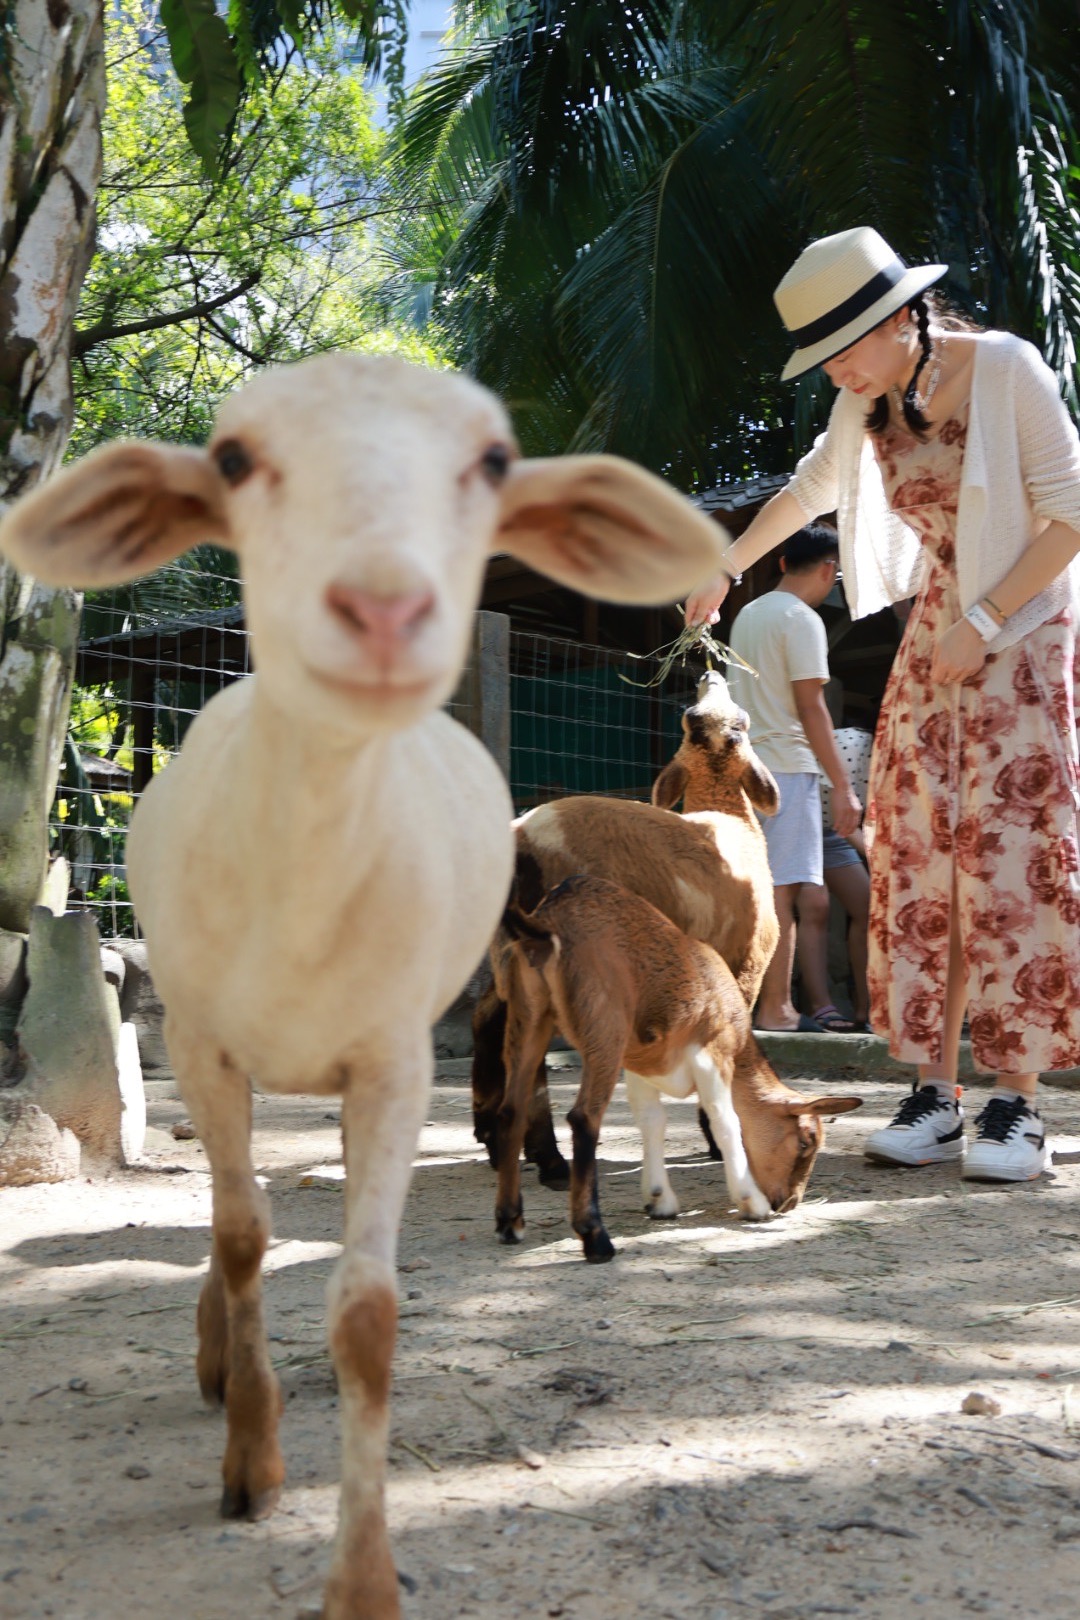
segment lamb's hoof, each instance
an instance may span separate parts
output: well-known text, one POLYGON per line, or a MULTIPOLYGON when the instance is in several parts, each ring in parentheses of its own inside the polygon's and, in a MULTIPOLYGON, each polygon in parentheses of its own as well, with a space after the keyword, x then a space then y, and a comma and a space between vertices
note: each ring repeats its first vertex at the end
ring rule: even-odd
POLYGON ((250 1494, 245 1487, 232 1487, 226 1484, 223 1488, 220 1506, 221 1517, 228 1519, 246 1519, 251 1522, 264 1519, 272 1513, 280 1496, 281 1486, 273 1486, 261 1492, 250 1494))
POLYGON ((616 1250, 607 1233, 602 1228, 599 1232, 586 1234, 583 1238, 584 1257, 587 1262, 596 1264, 608 1262, 615 1257, 616 1250))
POLYGON ((539 1183, 552 1190, 564 1191, 570 1187, 570 1176, 569 1167, 565 1159, 560 1156, 559 1158, 537 1166, 539 1183))
POLYGON ((762 1194, 757 1194, 742 1198, 739 1202, 739 1210, 740 1218, 746 1221, 757 1222, 763 1222, 769 1220, 773 1214, 772 1208, 762 1194))
POLYGON ((499 1241, 503 1244, 509 1246, 518 1245, 524 1241, 524 1221, 517 1224, 501 1225, 497 1227, 496 1234, 499 1241))
POLYGON ((674 1220, 678 1218, 680 1211, 678 1205, 668 1206, 658 1200, 657 1202, 647 1202, 644 1207, 646 1213, 652 1220, 674 1220))

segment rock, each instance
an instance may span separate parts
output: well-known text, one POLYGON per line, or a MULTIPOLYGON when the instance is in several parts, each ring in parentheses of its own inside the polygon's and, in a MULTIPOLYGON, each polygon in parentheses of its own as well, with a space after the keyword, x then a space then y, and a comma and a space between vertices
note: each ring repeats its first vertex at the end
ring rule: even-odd
POLYGON ((195 1140, 198 1132, 190 1119, 175 1121, 171 1128, 171 1135, 176 1140, 195 1140))
POLYGON ((39 1183, 52 1183, 73 1179, 80 1172, 81 1146, 72 1131, 61 1127, 34 1102, 24 1097, 21 1087, 0 1092, 0 1186, 21 1186, 39 1183))
POLYGON ((140 940, 115 940, 110 947, 124 959, 125 973, 120 1002, 123 1020, 132 1022, 136 1028, 141 1062, 145 1079, 171 1077, 172 1069, 163 1034, 164 1008, 153 983, 146 944, 140 940))
POLYGON ((129 1163, 141 1154, 145 1132, 145 1102, 134 1030, 123 1030, 117 993, 102 974, 97 926, 88 913, 69 913, 56 918, 45 907, 36 907, 32 914, 27 957, 29 985, 18 1024, 18 1038, 27 1069, 22 1083, 27 1095, 58 1123, 74 1132, 89 1159, 106 1164, 129 1163))
POLYGON ((123 988, 126 972, 126 963, 124 957, 118 952, 102 944, 100 951, 100 957, 102 969, 107 982, 112 985, 120 997, 123 988))
POLYGON ((973 1415, 999 1416, 1002 1410, 1000 1402, 982 1392, 972 1391, 962 1401, 960 1410, 965 1414, 973 1415))

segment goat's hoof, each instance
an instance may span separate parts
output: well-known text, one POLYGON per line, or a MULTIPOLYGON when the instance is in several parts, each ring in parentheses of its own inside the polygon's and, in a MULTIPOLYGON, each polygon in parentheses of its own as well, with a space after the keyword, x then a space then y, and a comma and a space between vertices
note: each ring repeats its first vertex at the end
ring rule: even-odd
POLYGON ((504 1245, 511 1246, 522 1243, 524 1239, 524 1221, 520 1220, 516 1222, 497 1225, 496 1234, 499 1241, 504 1245))
POLYGON ((741 1199, 739 1203, 739 1215, 742 1220, 752 1222, 763 1222, 769 1220, 773 1214, 772 1208, 762 1196, 750 1197, 741 1199))
POLYGON ((565 1159, 560 1156, 556 1159, 537 1165, 538 1177, 540 1184, 552 1190, 564 1191, 570 1187, 570 1174, 569 1167, 565 1159))
POLYGON ((655 1220, 674 1220, 678 1218, 680 1211, 678 1203, 668 1204, 658 1198, 656 1201, 649 1201, 643 1206, 648 1217, 655 1220))
POLYGON ((228 1519, 246 1519, 253 1522, 266 1518, 272 1513, 279 1499, 281 1487, 277 1485, 251 1495, 245 1486, 233 1487, 226 1484, 223 1488, 220 1506, 221 1517, 228 1519))
POLYGON ((616 1250, 607 1233, 602 1229, 598 1232, 586 1234, 583 1238, 584 1257, 588 1263, 606 1263, 615 1257, 616 1250))

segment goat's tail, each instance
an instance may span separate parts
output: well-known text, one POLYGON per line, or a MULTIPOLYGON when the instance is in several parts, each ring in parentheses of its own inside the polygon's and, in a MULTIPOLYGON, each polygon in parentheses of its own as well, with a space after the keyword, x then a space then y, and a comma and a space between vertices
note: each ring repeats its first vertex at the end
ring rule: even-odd
POLYGON ((506 907, 502 920, 502 926, 511 939, 519 945, 525 957, 533 967, 539 970, 558 950, 558 937, 554 930, 511 904, 506 907))

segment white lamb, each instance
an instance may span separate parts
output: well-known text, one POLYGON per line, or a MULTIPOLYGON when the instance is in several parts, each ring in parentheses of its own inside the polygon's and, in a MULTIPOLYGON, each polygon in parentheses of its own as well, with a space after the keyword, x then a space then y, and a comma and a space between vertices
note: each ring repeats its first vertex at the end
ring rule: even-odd
POLYGON ((473 737, 439 711, 459 679, 488 553, 507 550, 562 583, 629 603, 668 601, 712 572, 725 535, 655 478, 609 457, 519 461, 504 408, 471 381, 382 359, 337 354, 261 376, 225 405, 207 451, 142 443, 102 448, 17 504, 0 528, 0 547, 17 566, 47 582, 103 588, 144 574, 202 540, 238 550, 258 675, 218 695, 194 722, 180 757, 148 788, 130 829, 130 884, 167 1011, 166 1034, 175 1072, 213 1169, 213 1256, 199 1304, 198 1376, 204 1394, 226 1401, 223 1513, 257 1518, 271 1509, 285 1475, 277 1437, 281 1400, 264 1338, 260 1266, 270 1233, 269 1202, 256 1183, 250 1150, 251 1079, 272 1092, 341 1094, 347 1180, 344 1250, 328 1289, 329 1337, 342 1398, 343 1452, 339 1530, 324 1602, 325 1620, 391 1620, 401 1612, 383 1505, 390 1373, 397 1318, 395 1267, 397 1231, 432 1073, 431 1025, 459 991, 493 935, 509 887, 513 850, 509 793, 493 761, 473 737))

